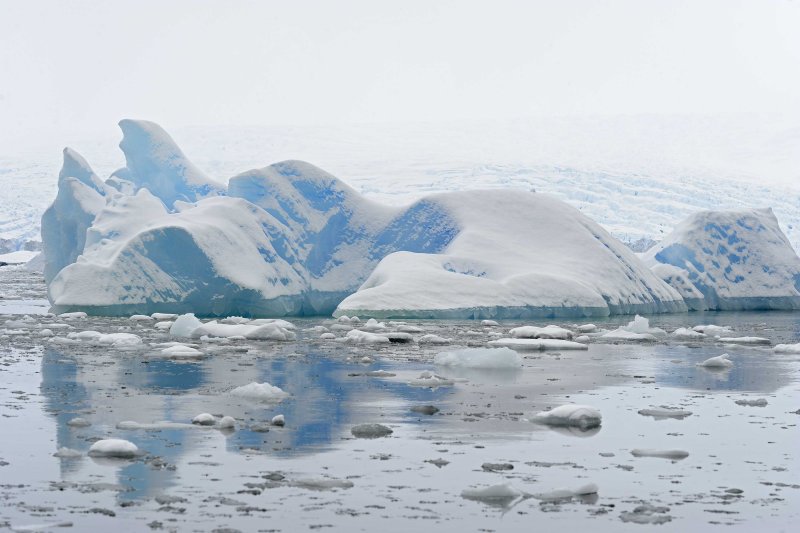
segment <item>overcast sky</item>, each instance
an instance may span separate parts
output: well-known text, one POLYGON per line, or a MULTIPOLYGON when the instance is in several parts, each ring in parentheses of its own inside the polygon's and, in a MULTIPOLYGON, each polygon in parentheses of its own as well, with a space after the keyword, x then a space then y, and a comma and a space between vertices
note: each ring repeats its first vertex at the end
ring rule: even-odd
POLYGON ((503 118, 542 115, 658 113, 703 113, 750 111, 800 113, 800 0, 595 1, 341 1, 73 1, 0 0, 0 143, 16 143, 78 131, 114 132, 121 117, 149 118, 169 128, 195 124, 302 124, 503 118))

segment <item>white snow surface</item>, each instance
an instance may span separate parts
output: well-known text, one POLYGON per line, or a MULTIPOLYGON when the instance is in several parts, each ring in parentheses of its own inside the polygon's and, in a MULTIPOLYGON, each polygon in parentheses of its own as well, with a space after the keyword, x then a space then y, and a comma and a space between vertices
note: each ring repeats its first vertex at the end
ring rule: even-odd
POLYGON ((656 267, 656 272, 675 287, 685 297, 695 297, 700 292, 703 296, 702 303, 690 305, 698 309, 739 310, 800 309, 800 260, 770 208, 729 211, 700 211, 681 222, 665 239, 642 255, 646 263, 656 267), (680 277, 673 268, 667 272, 659 264, 666 264, 681 270, 680 277))
POLYGON ((508 348, 468 348, 468 349, 446 352, 441 352, 434 357, 434 364, 442 366, 484 369, 519 369, 522 365, 522 359, 518 353, 508 348))

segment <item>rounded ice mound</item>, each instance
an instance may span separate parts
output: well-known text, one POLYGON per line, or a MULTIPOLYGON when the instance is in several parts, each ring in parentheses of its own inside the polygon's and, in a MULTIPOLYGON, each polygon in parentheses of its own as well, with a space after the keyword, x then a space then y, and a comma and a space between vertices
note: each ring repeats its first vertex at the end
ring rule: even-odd
POLYGON ((200 425, 205 426, 210 426, 216 424, 216 419, 212 414, 208 413, 202 413, 192 418, 192 424, 200 425))
POLYGON ((470 348, 461 350, 446 352, 442 352, 436 355, 434 359, 434 364, 442 366, 483 369, 519 369, 522 365, 522 359, 518 353, 508 348, 502 347, 500 348, 470 348))
POLYGON ((139 448, 131 442, 123 439, 105 439, 95 442, 90 448, 88 454, 93 457, 128 458, 135 458, 139 453, 139 448))
POLYGON ((601 425, 602 417, 600 412, 591 406, 572 404, 568 404, 554 408, 549 411, 544 411, 540 412, 533 417, 534 422, 546 425, 559 426, 572 426, 587 429, 597 427, 601 425))
POLYGON ((177 317, 170 328, 169 332, 171 336, 189 338, 195 330, 203 325, 201 321, 195 317, 194 313, 187 313, 177 317))
POLYGON ((707 359, 704 361, 698 364, 698 366, 711 369, 722 369, 731 368, 734 364, 729 358, 729 356, 726 352, 725 354, 707 359))
POLYGON ((290 395, 278 387, 266 382, 262 383, 252 382, 252 383, 234 388, 229 394, 252 400, 264 402, 279 402, 290 395))
POLYGON ((361 424, 351 428, 351 434, 355 437, 369 439, 378 438, 387 436, 393 433, 393 429, 381 424, 372 423, 370 424, 361 424))

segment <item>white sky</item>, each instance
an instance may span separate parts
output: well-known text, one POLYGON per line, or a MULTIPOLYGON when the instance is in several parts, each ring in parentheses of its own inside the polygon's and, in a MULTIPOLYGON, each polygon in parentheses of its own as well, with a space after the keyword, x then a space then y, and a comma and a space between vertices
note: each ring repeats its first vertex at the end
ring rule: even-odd
POLYGON ((701 0, 679 1, 618 0, 490 1, 204 1, 200 0, 72 1, 0 0, 0 148, 83 132, 101 132, 118 137, 116 122, 123 117, 148 118, 170 128, 194 124, 305 124, 503 118, 543 115, 662 113, 721 113, 746 111, 800 114, 800 0, 701 0))

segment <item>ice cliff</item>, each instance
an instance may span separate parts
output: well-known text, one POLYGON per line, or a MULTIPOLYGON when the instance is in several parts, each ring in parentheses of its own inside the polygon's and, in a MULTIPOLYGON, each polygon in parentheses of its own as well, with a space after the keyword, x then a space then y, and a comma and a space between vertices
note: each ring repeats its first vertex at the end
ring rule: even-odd
POLYGON ((781 229, 771 208, 730 211, 702 211, 690 216, 676 227, 664 240, 643 254, 643 258, 656 273, 680 292, 691 308, 719 310, 763 310, 776 309, 787 310, 800 309, 800 260, 781 229))
POLYGON ((302 161, 285 161, 234 176, 225 187, 196 168, 164 130, 149 121, 122 120, 125 166, 103 183, 76 152, 66 149, 57 198, 42 219, 48 295, 56 311, 82 310, 97 314, 128 315, 155 311, 204 315, 285 316, 332 314, 355 314, 382 317, 512 318, 586 316, 684 311, 694 285, 673 288, 601 227, 565 203, 546 195, 513 191, 470 191, 433 195, 401 208, 383 206, 367 199, 334 176, 302 161))

